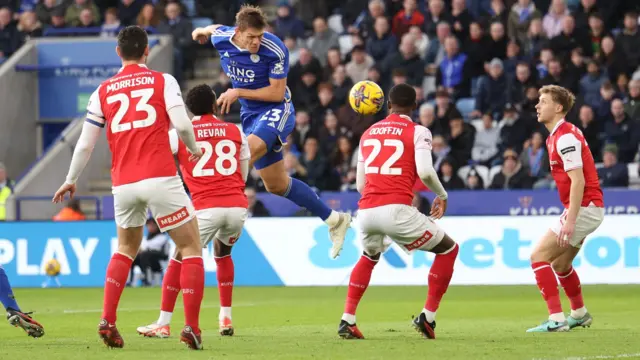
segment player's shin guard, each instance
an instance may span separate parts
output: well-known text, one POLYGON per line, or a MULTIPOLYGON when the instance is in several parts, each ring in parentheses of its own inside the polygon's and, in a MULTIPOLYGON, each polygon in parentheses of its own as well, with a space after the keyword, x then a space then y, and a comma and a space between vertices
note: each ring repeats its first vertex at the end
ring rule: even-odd
POLYGON ((581 286, 579 277, 576 271, 571 267, 569 271, 562 273, 556 273, 557 277, 566 294, 570 301, 570 305, 572 310, 573 311, 584 308, 584 303, 582 294, 581 290, 581 286))
POLYGON ((0 265, 0 302, 2 303, 6 310, 10 310, 21 311, 16 301, 10 284, 7 276, 3 267, 0 265))
POLYGON ((164 325, 168 325, 171 320, 171 315, 174 310, 178 295, 180 292, 180 281, 182 262, 172 258, 169 263, 165 272, 162 284, 161 314, 157 324, 164 325))
MULTIPOLYGON (((217 277, 219 293, 220 306, 223 308, 231 308, 232 304, 232 297, 234 278, 234 264, 231 255, 220 257, 215 257, 215 260, 217 268, 217 277)), ((221 311, 221 316, 223 315, 221 311)))
POLYGON ((372 259, 365 255, 362 255, 352 271, 350 278, 343 319, 351 324, 355 323, 355 316, 357 307, 365 292, 369 284, 373 270, 378 261, 372 259))
POLYGON ((116 252, 113 255, 109 263, 106 274, 103 308, 102 318, 106 320, 110 324, 114 324, 116 321, 116 317, 117 309, 121 295, 125 286, 133 260, 126 255, 116 252))
POLYGON ((439 307, 442 298, 446 292, 450 283, 454 270, 454 266, 459 250, 458 244, 455 244, 450 250, 444 253, 436 255, 433 263, 430 269, 428 280, 428 294, 424 309, 429 314, 428 321, 433 321, 434 319, 429 317, 435 317, 435 313, 439 307))
POLYGON ((200 334, 199 321, 199 314, 203 297, 204 289, 204 269, 202 257, 189 257, 183 259, 180 277, 180 283, 182 290, 185 315, 185 324, 191 328, 195 334, 200 334))
MULTIPOLYGON (((531 265, 534 272, 537 284, 544 299, 547 305, 549 314, 551 315, 562 314, 562 309, 556 277, 549 262, 533 262, 531 265)), ((564 321, 564 319, 552 319, 556 321, 564 321)))
POLYGON ((290 200, 296 204, 307 209, 316 216, 320 217, 323 221, 328 218, 332 211, 318 196, 307 184, 297 179, 290 178, 290 182, 288 188, 282 196, 290 200))

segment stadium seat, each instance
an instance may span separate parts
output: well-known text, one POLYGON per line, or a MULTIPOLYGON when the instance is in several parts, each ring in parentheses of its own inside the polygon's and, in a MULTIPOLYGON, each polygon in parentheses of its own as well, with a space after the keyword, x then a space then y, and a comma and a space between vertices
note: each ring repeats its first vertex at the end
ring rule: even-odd
POLYGON ((328 17, 328 24, 329 28, 336 32, 338 34, 342 34, 345 30, 342 24, 342 15, 340 14, 335 14, 328 17))
MULTIPOLYGON (((488 181, 489 186, 495 176, 496 175, 501 171, 502 167, 502 165, 495 165, 490 169, 488 177, 489 181, 489 183, 488 181)), ((487 186, 488 188, 488 185, 487 186)))
POLYGON ((195 0, 183 0, 182 2, 185 6, 187 11, 186 11, 188 16, 191 17, 197 16, 196 15, 195 0))
POLYGON ((471 120, 469 118, 470 113, 474 110, 475 104, 475 99, 471 98, 462 98, 457 101, 456 104, 457 109, 459 110, 465 120, 467 121, 471 120))
POLYGON ((206 18, 200 17, 198 18, 193 18, 192 20, 192 24, 194 29, 200 27, 205 27, 213 24, 213 22, 210 18, 206 18))
POLYGON ((627 163, 629 178, 629 185, 634 187, 640 185, 639 163, 629 163, 628 165, 627 163))

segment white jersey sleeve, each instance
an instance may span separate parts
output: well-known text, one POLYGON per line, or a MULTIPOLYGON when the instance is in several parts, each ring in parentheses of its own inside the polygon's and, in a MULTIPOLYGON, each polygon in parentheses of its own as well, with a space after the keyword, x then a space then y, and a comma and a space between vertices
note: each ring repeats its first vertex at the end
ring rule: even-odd
POLYGON ((430 131, 426 127, 419 125, 415 125, 414 136, 415 159, 417 174, 425 185, 441 199, 445 201, 448 197, 447 193, 439 179, 434 167, 433 168, 432 149, 432 136, 430 131))
POLYGON ((574 169, 581 168, 583 167, 581 151, 582 153, 582 146, 581 141, 577 139, 575 135, 571 133, 568 133, 561 136, 557 139, 556 146, 556 150, 561 158, 563 162, 564 166, 564 170, 567 172, 574 169))
POLYGON ((176 79, 172 75, 164 73, 163 76, 165 80, 164 87, 164 95, 166 110, 168 111, 172 108, 185 105, 182 96, 180 87, 176 79))
POLYGON ((90 123, 99 127, 104 127, 106 122, 104 116, 101 106, 99 96, 99 92, 100 86, 91 94, 89 101, 87 105, 87 110, 86 121, 90 123))
POLYGON ((169 137, 170 147, 173 155, 177 154, 179 145, 179 137, 176 130, 174 129, 173 129, 169 131, 169 137))

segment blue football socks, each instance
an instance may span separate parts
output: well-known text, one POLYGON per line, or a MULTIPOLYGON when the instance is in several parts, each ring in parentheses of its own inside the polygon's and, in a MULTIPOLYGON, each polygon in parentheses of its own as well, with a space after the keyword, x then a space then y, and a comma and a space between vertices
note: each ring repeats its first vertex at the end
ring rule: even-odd
POLYGON ((20 309, 15 299, 7 276, 4 269, 0 265, 0 301, 7 310, 10 309, 20 311, 20 309))
POLYGON ((297 179, 291 178, 287 191, 282 195, 296 204, 309 210, 310 212, 319 217, 324 221, 328 218, 332 211, 327 205, 322 202, 317 194, 305 183, 297 179))

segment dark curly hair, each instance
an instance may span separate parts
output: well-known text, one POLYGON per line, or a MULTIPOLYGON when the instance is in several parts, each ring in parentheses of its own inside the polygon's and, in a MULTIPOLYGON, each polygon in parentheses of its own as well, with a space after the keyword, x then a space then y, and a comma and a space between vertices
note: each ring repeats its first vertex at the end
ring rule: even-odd
POLYGON ((214 114, 217 110, 217 96, 210 86, 205 84, 201 84, 196 86, 189 91, 187 95, 186 104, 188 108, 194 115, 199 116, 209 114, 214 114))

